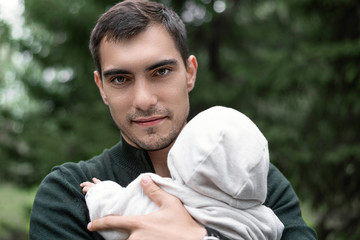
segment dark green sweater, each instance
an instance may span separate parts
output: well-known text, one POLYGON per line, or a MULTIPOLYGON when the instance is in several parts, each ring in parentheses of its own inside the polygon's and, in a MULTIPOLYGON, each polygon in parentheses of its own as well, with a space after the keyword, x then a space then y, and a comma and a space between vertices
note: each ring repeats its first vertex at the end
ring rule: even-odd
MULTIPOLYGON (((87 161, 82 161, 78 163, 66 163, 60 166, 54 167, 52 171, 43 181, 40 186, 36 195, 31 214, 30 225, 30 239, 37 239, 42 240, 49 239, 53 240, 58 239, 66 240, 77 239, 103 239, 98 233, 87 231, 87 225, 90 220, 84 196, 80 187, 80 182, 89 181, 94 177, 104 180, 111 180, 116 182, 125 187, 140 174, 146 172, 154 172, 151 162, 146 152, 132 147, 123 140, 109 150, 105 150, 102 154, 87 161)), ((296 240, 301 239, 316 239, 316 235, 314 231, 306 225, 302 219, 298 199, 290 184, 277 168, 270 164, 268 179, 268 193, 265 205, 271 208, 283 223, 285 226, 282 239, 296 240)))

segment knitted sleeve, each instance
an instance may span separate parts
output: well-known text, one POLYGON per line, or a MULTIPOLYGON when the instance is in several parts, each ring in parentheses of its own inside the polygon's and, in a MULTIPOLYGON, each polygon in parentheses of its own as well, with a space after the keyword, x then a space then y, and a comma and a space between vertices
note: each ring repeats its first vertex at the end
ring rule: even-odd
POLYGON ((282 235, 282 240, 291 240, 295 239, 300 240, 312 240, 317 238, 315 231, 306 224, 302 218, 301 211, 298 198, 290 183, 283 175, 274 165, 270 164, 270 167, 268 177, 268 188, 267 197, 264 205, 272 209, 283 224, 284 224, 285 228, 282 235))
POLYGON ((30 223, 29 240, 50 239, 54 240, 59 239, 103 239, 99 234, 87 231, 87 225, 89 221, 87 209, 84 198, 79 185, 82 181, 86 180, 84 176, 81 176, 81 172, 77 173, 66 168, 60 167, 55 169, 43 180, 38 189, 34 202, 31 214, 30 223))

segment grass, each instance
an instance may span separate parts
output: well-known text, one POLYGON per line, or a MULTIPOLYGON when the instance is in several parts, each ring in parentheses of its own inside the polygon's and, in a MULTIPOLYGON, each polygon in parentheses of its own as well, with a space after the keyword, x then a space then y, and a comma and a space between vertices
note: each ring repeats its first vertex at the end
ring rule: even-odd
POLYGON ((36 191, 36 189, 23 189, 11 184, 0 184, 0 239, 5 240, 18 239, 16 240, 28 239, 28 233, 29 219, 31 208, 36 191))
POLYGON ((310 204, 307 202, 302 202, 300 203, 302 214, 302 216, 307 225, 313 228, 315 228, 318 218, 316 213, 312 210, 310 204))

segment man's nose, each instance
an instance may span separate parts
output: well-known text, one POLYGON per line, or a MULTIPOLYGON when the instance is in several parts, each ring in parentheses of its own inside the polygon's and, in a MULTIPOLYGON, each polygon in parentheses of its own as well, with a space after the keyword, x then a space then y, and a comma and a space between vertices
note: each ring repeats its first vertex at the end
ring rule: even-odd
POLYGON ((143 110, 147 110, 157 104, 157 97, 155 93, 156 89, 155 88, 147 79, 143 78, 141 79, 136 79, 135 81, 133 98, 133 104, 135 108, 143 110))

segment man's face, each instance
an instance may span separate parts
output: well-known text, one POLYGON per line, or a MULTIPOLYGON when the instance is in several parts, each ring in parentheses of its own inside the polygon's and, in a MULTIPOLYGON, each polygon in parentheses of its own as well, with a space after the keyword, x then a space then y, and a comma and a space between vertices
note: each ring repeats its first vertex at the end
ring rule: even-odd
POLYGON ((180 54, 168 32, 161 26, 153 25, 135 37, 115 42, 104 39, 101 44, 100 51, 102 71, 102 81, 98 72, 95 72, 95 81, 101 93, 104 103, 108 105, 113 118, 125 140, 132 145, 150 151, 158 150, 168 147, 175 139, 185 124, 189 111, 189 100, 188 93, 193 89, 196 76, 197 63, 194 56, 189 56, 188 65, 186 69, 180 54))

